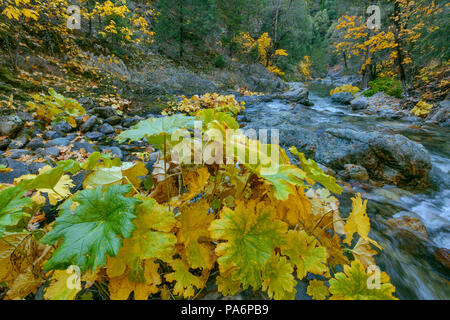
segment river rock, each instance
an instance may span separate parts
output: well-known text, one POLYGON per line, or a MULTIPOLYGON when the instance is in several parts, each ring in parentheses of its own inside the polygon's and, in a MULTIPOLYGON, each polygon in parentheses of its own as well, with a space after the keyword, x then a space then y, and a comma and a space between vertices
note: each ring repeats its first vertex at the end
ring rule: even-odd
POLYGON ((115 125, 119 124, 122 120, 122 117, 118 116, 115 116, 108 118, 104 121, 107 123, 111 125, 115 125))
POLYGON ((414 142, 403 136, 398 134, 393 135, 380 132, 364 132, 351 129, 328 129, 312 132, 305 128, 296 128, 296 131, 283 131, 280 138, 283 145, 290 146, 294 145, 308 156, 325 165, 335 170, 343 170, 345 165, 350 163, 364 167, 372 180, 399 186, 407 185, 412 186, 422 186, 428 184, 429 173, 431 169, 431 161, 429 153, 421 144, 414 142))
POLYGON ((90 131, 93 126, 97 123, 98 119, 96 116, 90 116, 81 126, 81 132, 85 133, 90 131))
POLYGON ((57 139, 62 137, 62 134, 60 132, 52 131, 45 131, 43 135, 44 139, 49 140, 57 139))
POLYGON ((425 226, 422 221, 418 218, 405 215, 400 217, 388 219, 386 222, 390 225, 396 228, 400 228, 405 229, 416 232, 425 237, 426 238, 428 238, 428 234, 425 226))
POLYGON ((367 98, 363 96, 360 96, 351 101, 350 103, 352 110, 360 110, 364 109, 368 106, 369 102, 367 98))
POLYGON ((8 146, 11 142, 11 139, 6 136, 2 136, 4 137, 0 137, 0 150, 6 150, 8 146))
POLYGON ((71 140, 67 138, 58 138, 51 140, 44 144, 46 148, 50 147, 54 147, 67 146, 71 143, 71 140))
POLYGON ((116 132, 115 131, 113 127, 109 124, 108 123, 104 123, 101 128, 100 131, 102 133, 106 135, 112 134, 116 132))
POLYGON ((305 85, 303 83, 299 82, 290 82, 292 83, 288 83, 289 89, 285 92, 280 94, 276 94, 273 98, 284 100, 288 102, 290 102, 299 103, 307 106, 311 106, 312 104, 309 100, 309 92, 305 85))
POLYGON ((28 148, 31 150, 35 150, 44 146, 43 140, 40 138, 32 138, 34 139, 30 140, 26 146, 28 148))
POLYGON ((332 101, 342 104, 350 104, 350 103, 354 98, 354 96, 349 92, 337 92, 339 93, 334 93, 331 97, 332 101))
POLYGON ((96 131, 92 132, 89 132, 85 134, 85 137, 91 140, 95 140, 93 141, 99 140, 104 137, 104 134, 96 131))
POLYGON ((345 169, 339 172, 339 175, 343 177, 344 179, 355 180, 363 181, 364 182, 369 180, 369 176, 367 170, 363 167, 359 165, 351 164, 347 164, 343 166, 345 169))
POLYGON ((53 130, 60 133, 65 134, 72 132, 74 129, 72 126, 65 121, 61 121, 53 125, 53 130))
POLYGON ((100 107, 94 108, 94 113, 101 117, 101 118, 106 119, 115 116, 117 116, 117 112, 116 111, 113 107, 109 106, 105 106, 107 107, 100 107))
POLYGON ((437 124, 441 124, 449 121, 450 117, 450 100, 445 100, 441 102, 440 102, 439 106, 435 112, 430 113, 430 114, 427 118, 426 122, 437 124))
POLYGON ((23 125, 23 121, 17 116, 3 116, 5 117, 0 117, 0 136, 7 136, 11 138, 13 138, 21 129, 23 125))
POLYGON ((437 249, 435 252, 435 256, 438 261, 444 266, 448 269, 450 269, 450 250, 445 248, 440 248, 442 249, 437 249))
POLYGON ((14 181, 14 179, 20 177, 20 176, 30 174, 30 173, 27 166, 23 162, 12 160, 14 159, 8 158, 3 158, 5 159, 0 158, 0 164, 4 165, 8 168, 13 169, 13 171, 5 173, 1 173, 0 176, 0 183, 5 183, 12 184, 14 181))

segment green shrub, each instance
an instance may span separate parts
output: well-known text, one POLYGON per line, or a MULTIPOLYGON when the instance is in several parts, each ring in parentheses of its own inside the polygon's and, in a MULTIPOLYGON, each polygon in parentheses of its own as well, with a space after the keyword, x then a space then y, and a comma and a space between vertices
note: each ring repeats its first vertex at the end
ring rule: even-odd
POLYGON ((225 58, 221 55, 217 55, 219 56, 216 56, 214 63, 215 67, 219 68, 221 69, 225 67, 226 63, 225 58))
POLYGON ((369 84, 370 89, 364 93, 364 96, 369 97, 374 95, 379 92, 383 92, 391 96, 398 98, 402 98, 402 87, 400 81, 394 78, 382 77, 383 78, 378 78, 373 81, 370 81, 369 84))

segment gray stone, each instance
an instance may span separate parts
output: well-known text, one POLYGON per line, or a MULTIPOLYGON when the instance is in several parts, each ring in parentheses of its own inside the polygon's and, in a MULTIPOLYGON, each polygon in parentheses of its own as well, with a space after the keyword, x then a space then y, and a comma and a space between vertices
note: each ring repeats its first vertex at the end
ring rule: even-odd
POLYGON ((8 146, 11 142, 11 139, 5 136, 6 137, 0 137, 0 150, 6 150, 8 146))
POLYGON ((104 137, 104 134, 103 134, 99 132, 93 131, 95 132, 89 132, 85 134, 85 137, 91 140, 95 140, 93 141, 99 140, 104 137))
POLYGON ((360 110, 364 109, 368 106, 369 102, 367 98, 363 96, 360 96, 350 102, 350 103, 352 110, 360 110))
POLYGON ((28 148, 32 150, 37 150, 35 149, 42 148, 44 145, 43 140, 40 138, 32 138, 34 139, 30 140, 26 146, 28 148))
POLYGON ((84 133, 89 132, 93 126, 97 123, 98 119, 96 116, 92 116, 84 122, 81 126, 81 131, 84 133))
POLYGON ((367 171, 364 167, 357 165, 351 164, 347 164, 343 166, 345 169, 339 172, 339 175, 343 177, 345 179, 352 180, 356 180, 365 182, 369 180, 369 175, 367 171))
POLYGON ((124 118, 122 122, 123 127, 124 127, 128 128, 133 126, 139 122, 141 121, 141 119, 136 117, 131 117, 133 118, 124 118))
POLYGON ((76 141, 73 146, 72 151, 79 151, 83 148, 86 153, 91 153, 95 152, 95 148, 94 150, 93 145, 83 140, 79 141, 76 141))
POLYGON ((72 132, 74 129, 71 125, 64 121, 61 121, 53 125, 53 130, 57 132, 59 132, 65 134, 72 132))
POLYGON ((47 147, 49 148, 42 149, 40 150, 40 154, 45 157, 46 156, 55 157, 59 155, 61 151, 60 150, 58 147, 47 147))
POLYGON ((10 156, 8 156, 12 159, 17 159, 23 156, 30 155, 30 151, 29 150, 21 149, 11 149, 9 150, 10 156))
POLYGON ((117 116, 117 112, 116 111, 113 107, 109 106, 105 107, 100 107, 94 108, 94 112, 99 116, 104 119, 111 118, 109 117, 117 116))
POLYGON ((109 124, 108 123, 104 123, 101 128, 100 130, 103 134, 107 135, 115 133, 115 131, 113 127, 109 124))
POLYGON ((0 136, 7 136, 11 138, 12 138, 22 129, 23 125, 23 121, 17 116, 3 116, 5 117, 0 117, 0 136))
POLYGON ((46 148, 53 147, 68 146, 71 142, 71 140, 67 138, 58 138, 51 140, 44 144, 46 148))
POLYGON ((119 124, 122 120, 122 117, 118 116, 112 116, 114 117, 110 117, 105 120, 105 122, 111 125, 115 125, 119 124))
POLYGON ((309 157, 335 170, 343 170, 345 165, 350 163, 364 167, 372 180, 400 186, 406 185, 411 186, 420 186, 427 185, 431 168, 431 160, 428 151, 420 144, 398 134, 392 135, 379 132, 365 132, 348 129, 329 129, 313 132, 305 128, 297 128, 294 132, 286 131, 281 134, 283 145, 295 146, 309 157))
POLYGON ((299 82, 292 82, 287 84, 289 87, 288 91, 285 92, 280 94, 276 94, 268 97, 272 100, 275 99, 279 99, 287 101, 289 103, 299 103, 308 106, 314 105, 309 101, 309 92, 305 85, 303 83, 299 82))
POLYGON ((440 103, 438 108, 436 112, 430 113, 430 114, 427 118, 427 122, 438 124, 444 123, 450 119, 450 102, 449 100, 445 100, 440 103))
POLYGON ((350 104, 350 103, 354 98, 354 96, 349 92, 340 92, 333 94, 331 97, 332 101, 342 104, 350 104))
POLYGON ((13 160, 14 159, 8 158, 3 158, 5 159, 0 159, 0 164, 4 165, 8 168, 13 169, 13 171, 5 173, 0 174, 0 183, 5 183, 12 184, 14 181, 14 179, 20 177, 20 176, 30 174, 30 173, 27 166, 22 162, 13 160))
POLYGON ((63 135, 59 132, 53 131, 45 131, 43 137, 47 140, 51 140, 59 138, 63 137, 61 136, 63 135))
POLYGON ((119 147, 111 146, 100 146, 100 148, 102 152, 106 152, 108 151, 118 158, 123 159, 123 154, 120 148, 119 147))
POLYGON ((19 149, 24 148, 27 143, 28 143, 29 139, 28 135, 24 134, 21 134, 9 144, 9 148, 12 149, 19 149))
POLYGON ((28 170, 29 170, 31 174, 38 174, 40 169, 48 164, 41 162, 33 162, 28 165, 28 170))

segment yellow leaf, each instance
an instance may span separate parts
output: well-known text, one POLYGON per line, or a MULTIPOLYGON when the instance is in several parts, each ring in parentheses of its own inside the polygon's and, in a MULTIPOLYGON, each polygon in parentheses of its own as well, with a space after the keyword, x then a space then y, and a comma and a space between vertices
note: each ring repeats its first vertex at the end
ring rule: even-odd
POLYGON ((263 278, 262 289, 267 291, 269 298, 273 298, 277 300, 292 300, 295 298, 296 290, 295 288, 297 283, 292 275, 294 270, 292 265, 288 261, 285 257, 281 257, 277 255, 273 255, 267 262, 264 269, 263 274, 263 278))
POLYGON ((325 300, 327 296, 330 296, 328 287, 326 287, 323 281, 317 280, 315 279, 310 281, 307 290, 307 294, 313 297, 314 300, 325 300))
POLYGON ((317 241, 314 237, 310 236, 303 230, 299 232, 292 230, 287 233, 287 242, 281 246, 281 253, 289 257, 291 262, 294 263, 297 268, 297 277, 301 280, 310 272, 314 274, 321 275, 328 271, 328 268, 326 264, 327 260, 327 253, 325 247, 319 246, 317 241))
POLYGON ((131 292, 134 292, 134 300, 147 300, 149 295, 159 292, 157 285, 161 284, 161 278, 158 272, 159 264, 155 263, 154 260, 146 260, 143 267, 144 271, 145 282, 137 282, 131 281, 126 271, 123 275, 116 277, 110 278, 109 282, 109 286, 110 296, 111 300, 126 300, 130 296, 131 292))
POLYGON ((69 268, 68 270, 56 270, 52 276, 49 287, 46 290, 44 297, 49 300, 74 300, 77 294, 81 289, 81 283, 80 279, 76 279, 77 273, 71 272, 69 268), (72 281, 75 280, 75 282, 72 281))
POLYGON ((200 201, 187 206, 183 207, 182 212, 179 218, 180 224, 180 229, 178 233, 178 243, 183 243, 186 248, 186 253, 187 259, 192 268, 212 269, 215 261, 214 258, 214 247, 209 242, 209 234, 208 229, 211 223, 216 217, 212 214, 207 214, 210 207, 206 200, 202 199, 200 201), (201 239, 202 243, 199 242, 201 239))
POLYGON ((166 281, 171 282, 176 282, 174 288, 174 294, 183 296, 185 298, 189 298, 193 296, 195 292, 194 287, 198 289, 202 289, 205 285, 201 278, 196 276, 189 272, 189 266, 183 260, 177 259, 169 263, 174 270, 174 272, 165 275, 166 281))

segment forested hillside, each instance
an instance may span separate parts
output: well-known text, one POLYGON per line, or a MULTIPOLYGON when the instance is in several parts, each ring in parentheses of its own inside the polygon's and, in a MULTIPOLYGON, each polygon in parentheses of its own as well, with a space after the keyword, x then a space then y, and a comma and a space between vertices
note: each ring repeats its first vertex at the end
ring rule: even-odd
POLYGON ((142 1, 118 0, 96 1, 0 0, 0 299, 72 300, 223 299, 360 299, 450 299, 449 137, 450 89, 449 4, 443 0, 164 0, 142 1))

